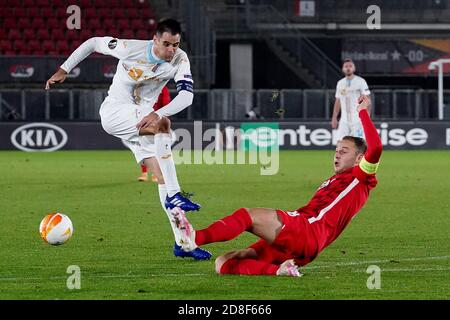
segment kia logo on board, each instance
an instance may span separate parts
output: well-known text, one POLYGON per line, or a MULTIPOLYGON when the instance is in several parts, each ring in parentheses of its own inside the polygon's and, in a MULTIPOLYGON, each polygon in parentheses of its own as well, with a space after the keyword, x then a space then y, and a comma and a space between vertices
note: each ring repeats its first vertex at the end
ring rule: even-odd
POLYGON ((61 128, 55 125, 48 123, 31 123, 22 126, 14 130, 11 136, 11 141, 14 146, 22 151, 33 152, 49 152, 61 149, 67 142, 68 138, 66 132, 61 128))

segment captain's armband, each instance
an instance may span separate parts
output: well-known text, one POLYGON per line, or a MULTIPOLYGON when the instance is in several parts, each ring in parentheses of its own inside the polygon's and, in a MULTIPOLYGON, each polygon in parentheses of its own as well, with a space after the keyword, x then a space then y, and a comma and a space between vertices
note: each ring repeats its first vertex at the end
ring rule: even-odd
POLYGON ((379 166, 379 162, 374 164, 369 162, 363 157, 360 163, 359 164, 360 169, 367 174, 374 174, 376 173, 379 166))

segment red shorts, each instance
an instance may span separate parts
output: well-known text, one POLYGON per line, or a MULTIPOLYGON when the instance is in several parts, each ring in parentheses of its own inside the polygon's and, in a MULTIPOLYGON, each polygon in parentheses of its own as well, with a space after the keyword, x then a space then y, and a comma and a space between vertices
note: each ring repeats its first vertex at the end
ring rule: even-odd
POLYGON ((280 264, 286 260, 291 259, 295 259, 297 264, 302 266, 312 261, 317 255, 317 242, 314 236, 312 228, 306 218, 295 211, 291 212, 276 210, 283 223, 283 226, 281 231, 272 244, 267 243, 265 240, 261 239, 249 247, 254 249, 258 255, 258 259, 269 263, 280 264))

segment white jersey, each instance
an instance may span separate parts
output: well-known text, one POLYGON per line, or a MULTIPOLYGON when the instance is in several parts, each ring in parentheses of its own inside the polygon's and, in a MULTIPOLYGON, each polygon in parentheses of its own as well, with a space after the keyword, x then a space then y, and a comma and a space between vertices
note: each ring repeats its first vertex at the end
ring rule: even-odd
POLYGON ((186 53, 179 48, 177 50, 172 61, 168 62, 156 58, 153 52, 153 40, 128 40, 118 39, 111 37, 94 37, 83 44, 71 55, 61 67, 64 71, 69 72, 81 61, 94 51, 100 53, 118 58, 119 60, 112 84, 109 89, 107 98, 117 103, 131 104, 153 106, 157 100, 161 91, 170 79, 174 79, 177 84, 177 90, 183 89, 192 92, 193 81, 190 69, 190 63, 186 53))
POLYGON ((362 95, 370 95, 370 91, 366 82, 363 78, 356 75, 354 75, 352 79, 347 79, 345 76, 343 79, 339 80, 337 84, 335 97, 340 100, 341 110, 341 116, 340 121, 347 123, 357 123, 360 121, 358 115, 357 109, 358 101, 357 103, 358 98, 362 95))

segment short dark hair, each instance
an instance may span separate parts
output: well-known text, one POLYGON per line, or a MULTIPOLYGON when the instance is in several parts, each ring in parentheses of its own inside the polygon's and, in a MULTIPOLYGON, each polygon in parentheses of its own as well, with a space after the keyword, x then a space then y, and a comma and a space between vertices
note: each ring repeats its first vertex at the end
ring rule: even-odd
POLYGON ((349 58, 348 58, 344 59, 344 60, 342 64, 343 65, 348 62, 350 62, 354 64, 353 60, 349 58))
POLYGON ((358 154, 363 154, 365 153, 367 149, 367 145, 364 139, 359 137, 349 136, 345 136, 341 139, 351 141, 355 144, 357 151, 358 154))
POLYGON ((181 33, 181 27, 180 23, 176 20, 171 18, 166 18, 168 19, 163 19, 158 22, 156 29, 156 35, 161 36, 164 32, 168 32, 172 35, 182 34, 181 33))

